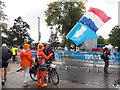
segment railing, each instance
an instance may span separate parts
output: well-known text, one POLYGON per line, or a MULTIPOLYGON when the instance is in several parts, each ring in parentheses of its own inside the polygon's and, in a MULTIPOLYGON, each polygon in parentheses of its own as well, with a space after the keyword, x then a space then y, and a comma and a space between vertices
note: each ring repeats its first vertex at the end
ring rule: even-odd
MULTIPOLYGON (((101 61, 102 60, 100 56, 102 53, 103 52, 81 52, 67 51, 57 51, 56 53, 55 51, 55 56, 56 58, 61 60, 63 56, 64 57, 70 57, 74 60, 76 61, 81 60, 90 60, 91 61, 96 60, 101 61)), ((120 53, 111 53, 110 57, 109 55, 109 60, 113 62, 120 62, 120 53)))
MULTIPOLYGON (((65 67, 66 71, 68 68, 69 67, 73 67, 71 66, 76 67, 82 67, 87 68, 88 73, 90 70, 90 68, 96 68, 97 72, 99 72, 99 68, 103 67, 104 65, 104 61, 101 59, 100 54, 101 56, 102 52, 82 52, 66 51, 56 51, 55 53, 55 57, 59 63, 61 62, 65 67)), ((118 70, 118 69, 120 62, 120 53, 111 53, 110 57, 109 55, 110 66, 109 64, 109 69, 111 69, 118 70)))

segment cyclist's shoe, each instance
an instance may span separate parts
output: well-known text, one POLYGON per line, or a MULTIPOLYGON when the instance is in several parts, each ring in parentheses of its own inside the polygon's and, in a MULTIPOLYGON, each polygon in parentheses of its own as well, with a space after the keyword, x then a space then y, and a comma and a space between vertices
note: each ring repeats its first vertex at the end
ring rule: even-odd
POLYGON ((37 84, 38 87, 42 86, 40 85, 42 84, 37 84))
POLYGON ((48 85, 46 84, 42 85, 40 86, 42 87, 46 87, 48 85))

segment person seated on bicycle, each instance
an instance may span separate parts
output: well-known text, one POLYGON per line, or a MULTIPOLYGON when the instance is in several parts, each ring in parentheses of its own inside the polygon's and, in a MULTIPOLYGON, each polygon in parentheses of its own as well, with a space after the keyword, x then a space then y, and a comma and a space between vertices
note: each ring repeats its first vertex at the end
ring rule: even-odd
MULTIPOLYGON (((38 49, 37 53, 38 61, 39 64, 45 64, 45 59, 48 60, 49 60, 52 55, 52 52, 50 55, 46 56, 43 51, 44 47, 43 44, 38 44, 38 49)), ((43 87, 47 86, 48 85, 44 83, 44 77, 46 74, 46 70, 43 71, 38 68, 37 69, 37 76, 38 74, 37 79, 37 85, 43 87), (40 79, 42 82, 40 84, 40 79)))
MULTIPOLYGON (((54 53, 51 48, 51 49, 49 44, 44 44, 44 49, 43 50, 44 53, 47 55, 47 56, 50 55, 51 53, 53 53, 53 55, 49 58, 49 60, 46 60, 46 63, 48 68, 49 67, 53 60, 54 61, 55 56, 54 56, 54 53)), ((48 82, 50 82, 50 77, 49 77, 50 76, 50 73, 48 69, 48 82)), ((46 77, 45 77, 45 81, 46 81, 46 77)), ((46 76, 46 75, 45 75, 46 76)))

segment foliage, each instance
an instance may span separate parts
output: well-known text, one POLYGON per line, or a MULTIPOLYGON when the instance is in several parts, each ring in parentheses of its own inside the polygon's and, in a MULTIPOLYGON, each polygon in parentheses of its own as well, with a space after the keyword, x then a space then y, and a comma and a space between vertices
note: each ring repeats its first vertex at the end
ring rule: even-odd
POLYGON ((65 1, 61 2, 55 2, 48 4, 48 8, 45 12, 46 17, 45 22, 46 20, 47 25, 51 27, 51 29, 56 28, 54 29, 60 33, 60 36, 62 36, 63 41, 69 44, 69 45, 66 46, 70 46, 72 44, 71 41, 67 40, 66 42, 65 37, 68 33, 79 20, 82 16, 85 11, 84 2, 81 0, 78 2, 63 2, 65 1))
POLYGON ((14 24, 13 27, 11 27, 8 31, 7 26, 7 25, 4 21, 8 19, 6 18, 7 16, 4 12, 3 10, 5 6, 4 2, 0 0, 0 16, 1 24, 0 25, 1 33, 0 33, 2 37, 2 43, 5 43, 9 46, 18 45, 22 45, 25 41, 26 39, 27 41, 27 42, 31 43, 33 41, 30 37, 27 31, 29 29, 30 29, 29 25, 25 22, 23 21, 21 17, 18 17, 18 18, 14 20, 14 24))
POLYGON ((115 47, 116 46, 120 47, 120 26, 116 25, 118 26, 113 27, 113 28, 109 35, 109 40, 108 40, 111 44, 112 45, 115 47))
POLYGON ((7 37, 6 38, 7 44, 11 45, 11 46, 16 45, 19 46, 17 45, 21 45, 26 42, 28 43, 32 43, 33 40, 31 39, 28 33, 28 31, 30 28, 30 26, 24 21, 23 21, 21 17, 18 17, 18 18, 14 20, 14 24, 13 25, 10 29, 5 32, 5 33, 7 37))
POLYGON ((53 33, 53 31, 51 31, 50 37, 48 41, 50 43, 51 49, 52 47, 54 51, 55 50, 59 47, 60 43, 57 35, 57 32, 53 33))
POLYGON ((3 10, 5 6, 4 2, 0 0, 0 20, 4 21, 4 20, 8 19, 5 17, 7 16, 4 12, 3 10))
POLYGON ((98 40, 97 38, 97 44, 105 44, 105 40, 102 36, 99 36, 98 40))
POLYGON ((1 19, 0 26, 0 31, 1 29, 0 35, 1 33, 0 39, 2 42, 0 42, 1 43, 6 43, 4 41, 6 40, 3 36, 5 32, 7 29, 7 24, 3 21, 7 20, 7 16, 4 12, 3 10, 5 7, 5 6, 4 2, 0 0, 0 21, 1 19), (1 39, 2 39, 3 40, 1 40, 1 39))

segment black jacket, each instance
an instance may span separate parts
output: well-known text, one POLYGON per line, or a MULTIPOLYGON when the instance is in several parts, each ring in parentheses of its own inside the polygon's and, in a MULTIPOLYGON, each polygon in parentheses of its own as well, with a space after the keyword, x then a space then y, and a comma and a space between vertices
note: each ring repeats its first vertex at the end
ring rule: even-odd
POLYGON ((46 48, 48 49, 44 49, 43 52, 46 53, 44 54, 48 56, 49 54, 53 53, 53 54, 49 60, 54 60, 55 58, 54 52, 53 52, 51 48, 46 48))
POLYGON ((6 61, 10 59, 12 57, 12 53, 10 49, 6 47, 2 47, 1 49, 0 47, 0 59, 2 59, 2 61, 6 61))

